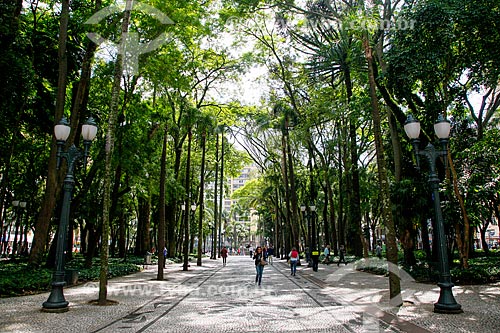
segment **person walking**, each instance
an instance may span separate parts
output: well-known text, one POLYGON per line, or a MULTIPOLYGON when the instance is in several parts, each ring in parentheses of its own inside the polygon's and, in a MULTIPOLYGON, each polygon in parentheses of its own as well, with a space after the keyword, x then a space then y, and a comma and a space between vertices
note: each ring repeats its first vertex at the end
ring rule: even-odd
POLYGON ((375 250, 376 254, 379 259, 382 259, 382 249, 380 245, 380 243, 377 243, 375 250))
POLYGON ((273 245, 270 245, 267 251, 268 257, 268 261, 270 265, 274 265, 273 264, 274 248, 273 245))
POLYGON ((324 250, 324 260, 323 262, 327 264, 331 263, 330 262, 330 246, 331 245, 327 244, 324 250))
POLYGON ((340 264, 340 262, 344 262, 345 264, 346 266, 347 264, 347 263, 345 259, 345 251, 346 253, 344 246, 345 245, 340 245, 339 250, 339 256, 338 267, 340 264))
POLYGON ((223 248, 221 250, 221 256, 223 260, 223 266, 226 266, 226 264, 228 252, 227 248, 224 245, 223 248))
POLYGON ((291 275, 294 276, 296 275, 296 269, 299 258, 299 254, 295 247, 293 247, 291 252, 289 254, 290 259, 291 275))
POLYGON ((256 275, 255 282, 260 286, 261 284, 264 267, 264 266, 261 261, 265 261, 264 259, 264 255, 260 246, 258 246, 255 251, 253 257, 256 269, 256 275))

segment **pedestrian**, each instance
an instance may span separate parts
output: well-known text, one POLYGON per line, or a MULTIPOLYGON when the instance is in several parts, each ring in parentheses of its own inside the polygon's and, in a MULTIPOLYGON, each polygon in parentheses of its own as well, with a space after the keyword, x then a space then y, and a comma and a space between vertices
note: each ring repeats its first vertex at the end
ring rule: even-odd
POLYGON ((324 259, 323 263, 329 264, 330 262, 330 246, 331 245, 327 244, 324 250, 324 259))
POLYGON ((253 246, 250 246, 249 249, 249 254, 252 259, 253 256, 253 246))
POLYGON ((340 262, 344 262, 345 264, 346 266, 347 264, 347 263, 345 259, 345 251, 346 253, 344 246, 345 245, 340 245, 339 250, 339 256, 338 267, 340 264, 340 262))
POLYGON ((289 254, 290 259, 291 275, 294 276, 296 275, 296 269, 299 258, 299 254, 295 247, 293 247, 291 252, 289 254))
POLYGON ((272 244, 271 244, 267 250, 268 260, 269 264, 271 265, 273 264, 274 248, 272 244))
POLYGON ((223 260, 223 266, 226 266, 226 264, 228 252, 227 248, 224 245, 223 248, 221 250, 221 256, 223 260))
POLYGON ((375 249, 376 254, 379 259, 382 259, 382 249, 379 242, 378 244, 377 242, 377 245, 375 249))
POLYGON ((253 257, 256 269, 256 275, 255 282, 260 286, 261 284, 263 272, 265 264, 262 263, 265 262, 265 261, 261 246, 258 246, 255 251, 253 257))

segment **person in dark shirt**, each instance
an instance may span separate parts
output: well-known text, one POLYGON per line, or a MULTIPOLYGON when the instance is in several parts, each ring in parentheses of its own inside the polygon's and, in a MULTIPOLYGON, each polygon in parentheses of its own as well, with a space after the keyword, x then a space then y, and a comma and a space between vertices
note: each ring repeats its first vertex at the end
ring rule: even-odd
POLYGON ((261 247, 259 246, 258 246, 255 251, 253 257, 256 269, 256 276, 255 281, 259 286, 261 285, 262 277, 264 269, 264 265, 261 264, 261 260, 264 260, 264 255, 261 247))

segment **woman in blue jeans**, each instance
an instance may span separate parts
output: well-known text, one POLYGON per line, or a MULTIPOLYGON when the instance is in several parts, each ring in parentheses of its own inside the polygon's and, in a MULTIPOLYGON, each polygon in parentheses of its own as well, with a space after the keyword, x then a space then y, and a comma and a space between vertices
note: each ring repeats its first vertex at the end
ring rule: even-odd
POLYGON ((295 247, 293 247, 292 250, 289 255, 290 259, 291 273, 291 275, 295 276, 296 274, 296 268, 299 258, 299 254, 295 247))
POLYGON ((261 283, 264 267, 261 263, 261 259, 264 259, 262 249, 259 245, 255 251, 253 258, 255 262, 256 272, 256 276, 255 280, 256 284, 258 281, 258 285, 261 285, 261 283))

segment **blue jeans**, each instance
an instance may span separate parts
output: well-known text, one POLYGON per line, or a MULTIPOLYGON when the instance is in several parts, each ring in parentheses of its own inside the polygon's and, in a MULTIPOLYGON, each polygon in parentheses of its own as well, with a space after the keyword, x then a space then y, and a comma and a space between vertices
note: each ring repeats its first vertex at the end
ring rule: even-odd
POLYGON ((264 268, 265 267, 259 264, 255 266, 256 268, 256 277, 255 282, 258 282, 259 286, 261 283, 262 277, 264 268))
POLYGON ((297 260, 290 260, 291 272, 292 275, 295 275, 296 273, 297 260))

